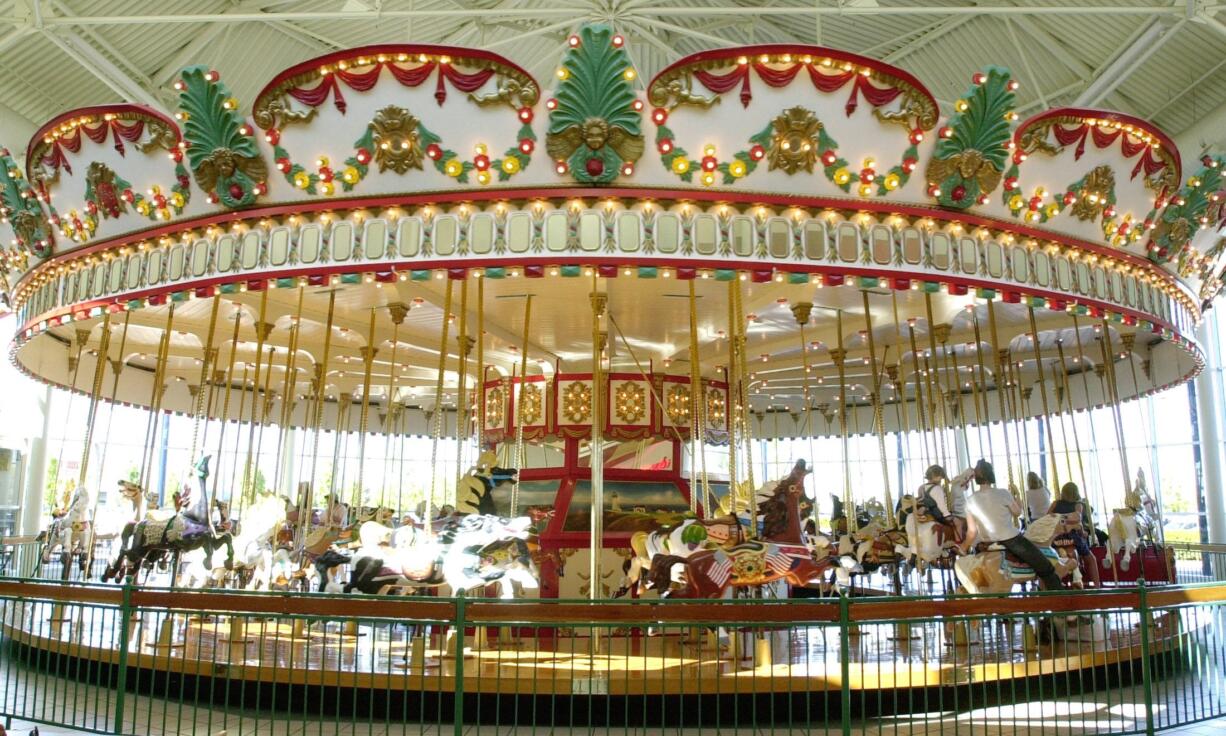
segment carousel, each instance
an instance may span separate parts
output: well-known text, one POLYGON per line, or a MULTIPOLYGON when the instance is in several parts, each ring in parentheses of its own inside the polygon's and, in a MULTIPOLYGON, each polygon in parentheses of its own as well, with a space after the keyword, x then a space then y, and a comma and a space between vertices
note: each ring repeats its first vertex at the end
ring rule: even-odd
MULTIPOLYGON (((287 610, 325 594, 556 599, 866 598, 884 594, 1010 593, 1040 576, 976 518, 978 496, 995 487, 1063 586, 1097 588, 1177 581, 1176 562, 1161 542, 1160 501, 1146 487, 1152 461, 1127 449, 1157 442, 1143 397, 1190 380, 1204 365, 1194 329, 1222 286, 1223 158, 1182 161, 1173 141, 1151 123, 1105 110, 1057 108, 1019 119, 1013 73, 995 66, 974 74, 947 116, 920 79, 874 59, 822 47, 780 45, 714 49, 678 60, 651 80, 639 80, 622 36, 606 25, 584 25, 569 38, 554 78, 537 81, 513 61, 481 50, 417 45, 374 46, 333 53, 281 71, 253 100, 236 100, 217 71, 191 66, 174 81, 180 104, 173 116, 129 103, 74 110, 49 121, 26 146, 24 167, 2 151, 0 288, 18 323, 9 357, 29 377, 71 392, 88 413, 78 478, 40 539, 44 576, 141 586, 284 591, 287 610), (146 413, 145 451, 135 478, 99 478, 89 457, 113 405, 146 413), (165 413, 190 423, 189 461, 153 484, 165 413), (98 529, 100 483, 125 517, 112 536, 98 529), (257 489, 253 457, 274 456, 276 471, 257 489)), ((32 646, 55 636, 27 632, 32 646)))

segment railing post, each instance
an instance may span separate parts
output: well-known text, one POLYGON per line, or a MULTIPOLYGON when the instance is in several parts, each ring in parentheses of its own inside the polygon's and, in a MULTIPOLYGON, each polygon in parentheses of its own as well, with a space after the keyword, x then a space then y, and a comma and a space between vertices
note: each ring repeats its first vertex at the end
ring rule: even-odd
POLYGON ((1142 658, 1141 662, 1145 713, 1145 731, 1148 736, 1154 736, 1155 728, 1153 713, 1153 700, 1150 643, 1150 611, 1147 598, 1147 588, 1143 577, 1138 579, 1139 608, 1140 622, 1140 639, 1142 651, 1142 658))
POLYGON ((122 600, 119 612, 120 620, 118 663, 118 670, 116 683, 115 714, 113 734, 122 734, 125 711, 125 704, 127 673, 128 653, 130 642, 132 607, 132 577, 128 576, 124 578, 122 589, 122 600))
POLYGON ((844 736, 851 736, 851 699, 850 676, 850 601, 847 595, 840 595, 839 602, 840 671, 840 699, 841 731, 844 736))
POLYGON ((456 594, 455 612, 454 695, 454 736, 463 736, 464 731, 463 702, 464 680, 465 612, 466 601, 463 590, 456 594))

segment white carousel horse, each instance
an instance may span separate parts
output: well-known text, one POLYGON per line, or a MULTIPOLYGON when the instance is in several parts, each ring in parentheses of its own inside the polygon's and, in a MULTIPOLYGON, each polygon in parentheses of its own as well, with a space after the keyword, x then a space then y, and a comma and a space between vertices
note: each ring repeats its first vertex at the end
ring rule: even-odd
POLYGON ((87 489, 80 487, 74 491, 64 508, 52 514, 53 518, 48 528, 40 533, 37 538, 42 544, 40 560, 43 565, 49 563, 53 554, 59 549, 63 562, 63 576, 67 578, 72 557, 80 554, 82 569, 88 556, 86 548, 90 534, 91 497, 87 489))
POLYGON ((154 557, 172 557, 172 576, 182 554, 202 547, 211 559, 216 551, 224 547, 226 551, 226 568, 232 568, 234 554, 231 534, 227 531, 219 532, 215 530, 209 517, 211 510, 207 500, 208 456, 204 456, 193 469, 193 476, 184 484, 177 503, 187 506, 166 521, 144 520, 126 525, 121 536, 122 541, 119 555, 103 574, 103 582, 137 572, 145 561, 154 557))
MULTIPOLYGON (((1033 569, 1025 564, 1010 558, 1002 548, 992 544, 986 552, 958 556, 954 566, 958 579, 969 593, 1008 593, 1016 584, 1033 580, 1037 577, 1033 569)), ((1079 527, 1080 519, 1077 514, 1048 514, 1032 522, 1025 530, 1025 535, 1052 563, 1058 576, 1062 578, 1074 573, 1078 569, 1076 559, 1062 558, 1052 547, 1053 538, 1079 527)))
POLYGON ((905 519, 903 525, 906 535, 907 545, 899 551, 913 562, 915 571, 922 576, 935 567, 948 569, 955 546, 953 530, 950 525, 939 523, 925 504, 920 503, 916 497, 907 494, 900 500, 900 517, 905 519))
POLYGON ((1154 528, 1154 521, 1147 511, 1147 506, 1153 506, 1146 503, 1147 494, 1143 496, 1144 484, 1143 475, 1139 477, 1138 489, 1127 492, 1124 508, 1115 509, 1108 526, 1108 537, 1107 552, 1102 563, 1108 568, 1113 566, 1116 554, 1122 554, 1119 567, 1124 571, 1129 570, 1132 556, 1140 550, 1142 540, 1151 539, 1154 528))
POLYGON ((243 511, 243 520, 240 533, 234 540, 234 553, 233 570, 242 579, 247 578, 245 589, 269 588, 272 565, 273 548, 277 535, 286 519, 286 509, 284 500, 271 493, 263 493, 243 511))

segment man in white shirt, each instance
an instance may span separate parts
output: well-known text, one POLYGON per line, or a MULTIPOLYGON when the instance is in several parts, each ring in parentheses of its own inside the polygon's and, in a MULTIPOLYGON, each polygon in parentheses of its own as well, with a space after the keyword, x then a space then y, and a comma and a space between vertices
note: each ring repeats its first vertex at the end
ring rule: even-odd
POLYGON ((1027 485, 1026 498, 1028 518, 1031 522, 1040 517, 1046 515, 1052 503, 1052 494, 1046 487, 1041 477, 1034 472, 1029 472, 1027 476, 1027 485))
POLYGON ((976 540, 997 544, 1031 567, 1042 582, 1045 589, 1056 590, 1064 587, 1052 564, 1032 542, 1017 529, 1015 519, 1021 515, 1022 509, 1017 501, 1008 491, 995 486, 994 468, 985 460, 981 460, 976 464, 973 475, 978 489, 966 499, 968 528, 966 536, 960 548, 961 554, 967 554, 976 540))

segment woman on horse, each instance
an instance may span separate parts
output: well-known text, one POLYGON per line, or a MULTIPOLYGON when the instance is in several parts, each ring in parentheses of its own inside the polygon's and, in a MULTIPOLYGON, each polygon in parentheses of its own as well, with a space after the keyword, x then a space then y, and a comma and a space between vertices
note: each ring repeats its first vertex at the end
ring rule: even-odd
POLYGON ((1059 499, 1050 505, 1047 513, 1066 514, 1077 514, 1081 520, 1080 527, 1056 538, 1057 543, 1061 540, 1071 540, 1075 549, 1083 564, 1083 569, 1096 587, 1102 587, 1097 563, 1092 555, 1089 542, 1092 525, 1088 508, 1080 495, 1079 487, 1074 482, 1067 482, 1061 488, 1059 499))
POLYGON ((1027 474, 1027 489, 1026 493, 1027 517, 1028 522, 1032 522, 1036 519, 1048 513, 1052 502, 1052 494, 1046 487, 1042 478, 1036 473, 1032 471, 1027 474))

